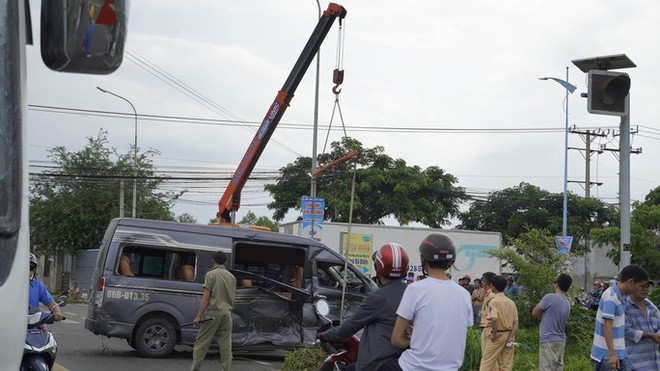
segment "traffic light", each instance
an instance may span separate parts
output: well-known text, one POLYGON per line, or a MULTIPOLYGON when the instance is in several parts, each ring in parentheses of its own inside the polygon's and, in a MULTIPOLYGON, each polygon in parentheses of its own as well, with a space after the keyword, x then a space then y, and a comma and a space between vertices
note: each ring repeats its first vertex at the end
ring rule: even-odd
POLYGON ((629 114, 628 100, 627 98, 629 93, 631 81, 627 73, 611 72, 600 70, 590 70, 588 76, 588 104, 587 108, 589 113, 618 116, 623 116, 629 114))

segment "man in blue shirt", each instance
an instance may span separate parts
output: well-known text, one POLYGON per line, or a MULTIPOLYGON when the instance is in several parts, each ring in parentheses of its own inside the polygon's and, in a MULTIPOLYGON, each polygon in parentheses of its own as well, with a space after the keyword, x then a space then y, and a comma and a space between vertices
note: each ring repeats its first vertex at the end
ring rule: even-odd
POLYGON ((570 311, 570 303, 566 294, 572 283, 572 277, 562 272, 553 283, 554 293, 545 295, 533 310, 532 315, 537 318, 541 318, 540 331, 539 366, 539 371, 559 371, 563 370, 564 360, 563 360, 566 336, 565 331, 565 327, 570 311))
POLYGON ((515 282, 515 280, 513 276, 508 276, 507 279, 507 285, 504 291, 505 295, 512 299, 516 299, 517 296, 519 292, 519 289, 515 282))
POLYGON ((36 278, 37 274, 36 273, 38 265, 38 260, 34 254, 30 253, 30 276, 28 308, 38 308, 40 303, 48 307, 51 312, 53 312, 56 321, 60 321, 63 317, 58 305, 53 298, 43 283, 36 278))
POLYGON ((613 285, 603 292, 597 313, 591 354, 591 358, 597 371, 608 371, 612 370, 625 371, 632 370, 627 356, 625 342, 625 303, 624 296, 636 291, 648 281, 648 273, 638 265, 632 264, 623 268, 619 274, 617 285, 613 285))
POLYGON ((649 294, 649 288, 654 282, 649 280, 630 295, 626 300, 626 318, 625 322, 626 328, 625 336, 626 344, 626 351, 631 364, 635 371, 655 371, 660 370, 660 312, 656 306, 647 298, 649 294))

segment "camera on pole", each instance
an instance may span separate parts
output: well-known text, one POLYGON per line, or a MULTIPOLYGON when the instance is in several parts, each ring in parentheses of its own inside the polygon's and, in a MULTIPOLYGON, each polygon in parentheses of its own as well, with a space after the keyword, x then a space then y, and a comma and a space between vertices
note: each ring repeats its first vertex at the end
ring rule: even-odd
POLYGON ((589 113, 616 116, 623 116, 629 114, 628 96, 631 84, 628 74, 619 72, 612 72, 600 70, 590 70, 588 73, 588 100, 587 109, 589 113))

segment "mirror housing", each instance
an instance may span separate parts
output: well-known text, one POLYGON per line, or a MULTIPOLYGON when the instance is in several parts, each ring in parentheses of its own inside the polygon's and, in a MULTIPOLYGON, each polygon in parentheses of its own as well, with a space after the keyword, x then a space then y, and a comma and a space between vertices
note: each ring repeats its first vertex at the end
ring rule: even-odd
POLYGON ((319 298, 315 301, 314 306, 314 308, 316 312, 320 315, 325 317, 326 316, 330 313, 330 308, 329 304, 325 298, 319 298))
POLYGON ((59 297, 57 303, 59 307, 63 307, 67 305, 68 301, 68 297, 64 295, 63 295, 59 297))
POLYGON ((51 0, 42 2, 41 13, 41 51, 42 59, 46 66, 54 71, 92 74, 108 74, 113 72, 121 65, 126 41, 128 0, 51 0))

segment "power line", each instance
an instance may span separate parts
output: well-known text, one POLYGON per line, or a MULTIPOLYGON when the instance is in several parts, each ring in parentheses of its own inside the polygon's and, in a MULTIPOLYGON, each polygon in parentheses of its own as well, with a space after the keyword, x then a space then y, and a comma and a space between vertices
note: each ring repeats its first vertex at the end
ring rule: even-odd
MULTIPOLYGON (((498 128, 487 127, 475 128, 437 127, 409 126, 378 126, 346 125, 346 129, 357 132, 378 132, 383 133, 387 132, 408 133, 451 133, 458 134, 473 133, 495 134, 499 133, 504 134, 563 132, 565 128, 555 127, 520 127, 498 128)), ((142 121, 152 121, 203 125, 226 126, 249 126, 258 127, 260 122, 252 121, 220 119, 180 116, 148 114, 139 113, 138 118, 142 121)), ((122 118, 133 118, 134 114, 110 111, 93 110, 58 106, 50 106, 29 104, 29 110, 41 112, 88 116, 122 118)), ((306 124, 281 122, 277 127, 284 129, 313 130, 313 126, 306 124)), ((340 131, 344 129, 336 127, 332 128, 327 125, 319 125, 319 128, 340 131)), ((595 129, 596 127, 586 127, 586 129, 595 129)), ((614 126, 605 128, 617 128, 614 126)))

